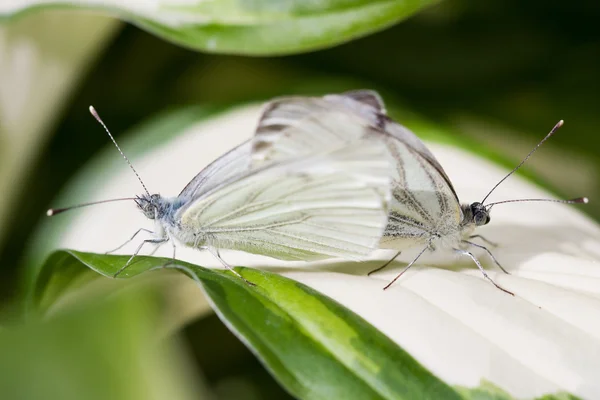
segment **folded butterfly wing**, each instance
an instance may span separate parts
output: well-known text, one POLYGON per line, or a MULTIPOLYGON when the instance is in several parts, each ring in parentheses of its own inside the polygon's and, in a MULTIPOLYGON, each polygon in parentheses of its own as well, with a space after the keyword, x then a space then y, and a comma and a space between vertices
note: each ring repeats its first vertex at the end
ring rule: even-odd
POLYGON ((396 163, 396 171, 392 191, 393 198, 389 218, 388 226, 381 242, 381 247, 399 250, 428 242, 433 238, 440 236, 449 241, 456 240, 459 236, 462 213, 458 197, 448 176, 433 154, 415 134, 405 127, 386 116, 383 102, 376 92, 368 90, 359 90, 336 95, 330 95, 323 97, 330 103, 350 109, 383 131, 392 141, 387 141, 396 163))
POLYGON ((459 233, 462 211, 453 191, 439 171, 425 158, 420 154, 415 152, 402 141, 394 141, 392 151, 395 159, 396 173, 392 187, 392 200, 387 229, 381 242, 381 247, 400 250, 420 244, 428 243, 430 239, 440 235, 446 237, 450 240, 459 233))
POLYGON ((253 153, 261 158, 253 157, 253 164, 265 160, 287 159, 292 154, 304 154, 355 139, 361 135, 380 139, 387 144, 395 161, 392 192, 393 196, 388 227, 382 240, 382 247, 400 249, 427 242, 434 234, 441 232, 450 236, 457 231, 462 217, 459 201, 450 180, 438 161, 421 140, 411 131, 387 117, 382 99, 375 91, 359 90, 341 94, 329 95, 322 97, 290 97, 273 100, 266 108, 253 141, 253 153), (286 132, 290 135, 304 137, 305 141, 290 141, 286 135, 277 135, 276 132, 286 132))
POLYGON ((364 118, 343 108, 334 107, 323 99, 315 97, 288 97, 275 100, 267 104, 259 121, 258 126, 252 141, 252 163, 253 167, 289 160, 313 154, 328 152, 349 144, 363 137, 382 135, 379 130, 371 126, 364 118))
POLYGON ((433 166, 444 179, 458 201, 456 194, 451 181, 436 158, 421 140, 420 138, 407 128, 393 120, 387 116, 384 104, 381 98, 376 92, 369 90, 357 90, 335 95, 328 95, 323 98, 328 101, 345 107, 353 110, 368 120, 372 125, 377 127, 384 131, 389 135, 402 142, 433 166))
POLYGON ((388 206, 390 198, 390 177, 393 166, 387 147, 380 141, 364 138, 327 153, 304 157, 255 169, 206 193, 177 212, 176 218, 186 231, 196 234, 183 239, 189 245, 204 245, 222 249, 233 249, 288 260, 312 260, 333 257, 356 259, 367 255, 376 248, 387 223, 388 206))
POLYGON ((312 154, 327 152, 345 145, 367 134, 364 121, 357 116, 350 115, 345 111, 336 113, 323 99, 307 97, 287 97, 267 103, 263 109, 254 137, 231 150, 211 163, 193 178, 178 196, 182 199, 188 200, 201 195, 235 176, 240 176, 252 169, 266 166, 267 164, 300 158, 312 154))
MULTIPOLYGON (((370 127, 370 133, 379 132, 400 141, 430 163, 444 179, 458 201, 452 184, 440 163, 420 139, 407 128, 389 118, 382 99, 374 90, 357 90, 338 94, 333 94, 320 97, 293 96, 276 99, 268 103, 265 107, 253 140, 252 151, 255 155, 268 159, 287 157, 292 154, 296 155, 303 154, 323 148, 323 145, 338 145, 343 142, 354 140, 357 135, 363 135, 365 131, 337 128, 331 129, 327 126, 321 130, 319 125, 331 123, 336 120, 349 119, 355 127, 370 127), (305 142, 294 141, 293 147, 290 147, 285 135, 279 135, 283 131, 298 132, 306 137, 305 142), (326 134, 327 142, 319 140, 324 130, 338 133, 336 138, 326 134)), ((350 123, 339 126, 350 126, 350 123)))
POLYGON ((187 201, 211 190, 220 185, 224 182, 236 176, 239 176, 247 172, 250 167, 252 145, 251 141, 247 141, 232 149, 214 161, 206 167, 190 181, 178 196, 182 201, 187 201))

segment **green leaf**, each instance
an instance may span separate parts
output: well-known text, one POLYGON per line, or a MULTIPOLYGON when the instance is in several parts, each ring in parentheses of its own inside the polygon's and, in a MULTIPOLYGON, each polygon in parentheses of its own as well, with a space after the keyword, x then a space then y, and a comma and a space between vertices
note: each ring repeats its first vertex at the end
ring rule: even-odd
MULTIPOLYGON (((461 398, 455 391, 419 364, 407 353, 361 318, 329 298, 299 283, 272 273, 246 268, 238 268, 239 273, 257 285, 251 287, 228 272, 209 269, 178 261, 176 266, 202 285, 220 317, 257 355, 278 380, 295 396, 305 399, 372 399, 461 398)), ((127 261, 128 257, 66 251, 59 251, 51 255, 41 272, 40 278, 31 297, 31 308, 43 311, 60 298, 60 292, 87 278, 84 265, 105 276, 111 276, 127 261), (51 278, 60 270, 61 277, 51 278)), ((123 277, 132 277, 149 270, 170 264, 170 259, 140 256, 122 273, 123 277)))
POLYGON ((59 1, 22 0, 0 6, 0 18, 38 9, 49 7, 97 9, 115 14, 166 39, 187 47, 210 52, 261 55, 288 54, 307 51, 332 46, 382 29, 406 18, 435 1, 429 0, 327 0, 318 2, 301 0, 274 1, 270 0, 244 1, 222 0, 203 2, 191 5, 180 1, 162 1, 155 5, 145 6, 139 2, 131 0, 118 2, 100 9, 95 1, 59 1))
MULTIPOLYGON (((512 396, 495 385, 485 381, 477 388, 451 387, 440 380, 384 335, 360 317, 326 296, 300 283, 273 273, 241 267, 236 270, 257 286, 249 286, 228 271, 214 270, 179 261, 174 265, 171 259, 140 256, 121 274, 123 278, 137 277, 132 282, 127 279, 108 279, 127 261, 128 257, 63 250, 52 254, 44 265, 30 300, 30 308, 42 314, 74 289, 94 280, 113 283, 126 282, 130 285, 138 280, 143 272, 154 270, 176 269, 190 277, 202 287, 222 321, 253 351, 286 389, 300 399, 401 399, 432 398, 482 400, 511 400, 512 396)), ((578 398, 564 392, 537 397, 541 400, 565 400, 578 398)), ((139 336, 148 336, 148 332, 139 332, 139 336)))
MULTIPOLYGON (((107 279, 90 268, 82 268, 81 262, 66 252, 57 251, 51 255, 41 269, 33 287, 30 291, 27 307, 29 318, 36 316, 44 317, 69 310, 74 306, 79 306, 82 302, 115 293, 128 292, 142 288, 161 294, 161 309, 159 313, 160 321, 158 329, 154 329, 154 336, 165 337, 178 330, 186 323, 207 313, 210 309, 205 298, 194 283, 181 274, 171 271, 162 271, 158 274, 148 274, 133 282, 119 279, 107 279)), ((136 267, 140 266, 137 262, 136 267)))

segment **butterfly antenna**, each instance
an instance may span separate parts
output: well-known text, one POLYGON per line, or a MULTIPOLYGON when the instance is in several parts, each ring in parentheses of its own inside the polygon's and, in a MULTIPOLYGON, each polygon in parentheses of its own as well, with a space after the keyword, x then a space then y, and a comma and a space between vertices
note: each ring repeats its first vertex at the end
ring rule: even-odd
POLYGON ((135 169, 130 161, 121 149, 112 135, 106 125, 102 120, 93 106, 89 106, 89 110, 92 115, 101 125, 105 130, 108 135, 124 159, 125 159, 129 166, 132 170, 141 184, 147 195, 150 196, 150 194, 147 188, 142 180, 140 176, 135 169))
MULTIPOLYGON (((505 180, 519 169, 531 156, 544 142, 548 139, 564 124, 564 120, 560 120, 545 137, 541 140, 519 164, 509 173, 496 184, 484 198, 481 202, 483 204, 485 201, 498 186, 505 180)), ((494 203, 497 204, 499 203, 494 203)))
POLYGON ((111 202, 130 200, 136 200, 136 198, 117 198, 119 199, 114 199, 104 200, 80 204, 64 208, 60 208, 50 209, 46 212, 47 216, 53 216, 63 212, 78 208, 99 204, 111 202))
POLYGON ((488 211, 490 210, 492 206, 499 204, 507 203, 524 202, 550 202, 568 204, 585 204, 589 203, 589 199, 586 197, 577 198, 568 200, 548 199, 520 199, 508 200, 491 203, 485 206, 488 211))

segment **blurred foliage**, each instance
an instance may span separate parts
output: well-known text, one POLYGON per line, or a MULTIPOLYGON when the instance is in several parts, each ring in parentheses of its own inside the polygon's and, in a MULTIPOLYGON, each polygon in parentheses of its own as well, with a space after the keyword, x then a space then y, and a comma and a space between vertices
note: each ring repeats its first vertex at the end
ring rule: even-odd
MULTIPOLYGON (((367 86, 401 98, 409 107, 436 122, 455 127, 458 136, 503 150, 516 161, 524 156, 558 119, 566 120, 565 128, 528 164, 558 189, 558 194, 573 197, 586 194, 593 201, 584 211, 600 219, 599 197, 600 143, 600 114, 596 111, 600 100, 600 66, 600 6, 591 0, 581 2, 494 0, 485 3, 449 0, 433 7, 388 30, 330 49, 294 56, 261 58, 195 53, 159 39, 132 26, 126 27, 92 68, 58 118, 51 140, 20 185, 19 205, 11 212, 10 233, 0 247, 0 299, 14 298, 18 289, 18 270, 26 244, 54 196, 88 159, 108 143, 106 137, 97 133, 97 126, 86 110, 90 103, 98 108, 116 136, 158 111, 190 104, 224 104, 291 93, 315 94, 367 86)), ((63 376, 43 376, 39 356, 43 352, 56 363, 51 369, 75 373, 82 356, 92 360, 136 354, 119 352, 129 338, 107 335, 97 342, 87 329, 122 333, 124 324, 135 326, 129 311, 145 319, 143 311, 129 310, 130 305, 67 317, 53 325, 24 327, 20 331, 0 332, 2 358, 0 392, 11 393, 15 383, 35 379, 40 385, 31 387, 31 394, 47 393, 46 398, 82 398, 79 392, 65 393, 50 384, 63 376), (28 345, 42 339, 46 341, 26 352, 28 345), (62 336, 66 328, 71 336, 62 336)), ((284 398, 280 388, 265 372, 248 350, 238 343, 213 316, 194 323, 184 330, 195 352, 197 364, 210 373, 206 378, 219 398, 232 398, 231 391, 252 398, 284 398), (205 343, 216 337, 224 338, 205 352, 205 343), (212 368, 233 363, 237 368, 212 368)), ((87 383, 98 386, 99 398, 118 398, 119 386, 107 385, 108 380, 128 375, 133 358, 119 366, 88 363, 90 367, 115 371, 101 381, 87 383)))
POLYGON ((182 400, 203 398, 200 391, 186 380, 188 372, 183 374, 181 354, 174 347, 175 342, 164 342, 157 346, 156 338, 147 334, 156 328, 156 298, 148 291, 130 291, 103 302, 91 301, 75 307, 48 321, 33 321, 25 325, 0 330, 0 394, 3 399, 89 400, 122 399, 165 399, 182 400))
POLYGON ((216 399, 235 399, 244 400, 275 399, 282 400, 293 399, 271 376, 252 352, 229 330, 215 314, 193 322, 184 328, 182 333, 189 344, 188 351, 195 362, 204 373, 206 384, 211 387, 216 399), (210 342, 210 346, 205 345, 210 342))
POLYGON ((52 9, 65 9, 92 10, 111 14, 127 20, 165 39, 197 50, 227 54, 266 55, 298 53, 339 44, 381 29, 401 20, 429 5, 436 0, 324 0, 316 1, 294 0, 214 1, 193 3, 177 0, 164 0, 145 4, 135 0, 122 0, 111 4, 88 0, 68 1, 29 0, 25 2, 0 5, 0 21, 13 19, 38 11, 48 11, 52 9))
POLYGON ((35 160, 42 153, 55 123, 59 120, 62 107, 67 106, 70 94, 78 87, 81 79, 100 54, 105 45, 111 42, 120 25, 119 21, 96 15, 79 15, 73 12, 54 12, 33 14, 8 24, 0 24, 0 194, 0 243, 10 233, 7 222, 22 189, 18 183, 33 170, 35 160))

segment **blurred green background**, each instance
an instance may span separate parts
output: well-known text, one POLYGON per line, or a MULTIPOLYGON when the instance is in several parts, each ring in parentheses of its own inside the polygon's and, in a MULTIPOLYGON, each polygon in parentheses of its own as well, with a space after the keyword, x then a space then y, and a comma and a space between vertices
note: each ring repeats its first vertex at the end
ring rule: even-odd
MULTIPOLYGON (((0 243, 0 300, 8 305, 18 294, 19 270, 28 241, 52 200, 74 173, 108 143, 87 111, 88 104, 95 104, 116 137, 157 112, 189 104, 221 105, 293 93, 316 94, 367 87, 391 97, 434 122, 451 128, 456 134, 496 150, 517 161, 561 118, 566 126, 527 165, 560 194, 568 197, 589 196, 592 204, 582 210, 600 219, 599 197, 600 130, 600 4, 589 0, 580 2, 495 0, 484 2, 450 0, 439 3, 386 30, 339 46, 299 55, 272 57, 250 57, 200 53, 174 45, 128 24, 118 28, 86 72, 57 116, 42 150, 29 160, 28 173, 11 183, 11 207, 3 224, 5 232, 0 243)), ((287 398, 283 390, 273 381, 250 352, 213 315, 195 322, 184 330, 192 360, 218 398, 287 398)), ((10 315, 13 310, 7 305, 4 312, 10 315)), ((4 78, 0 68, 0 85, 4 78)))

